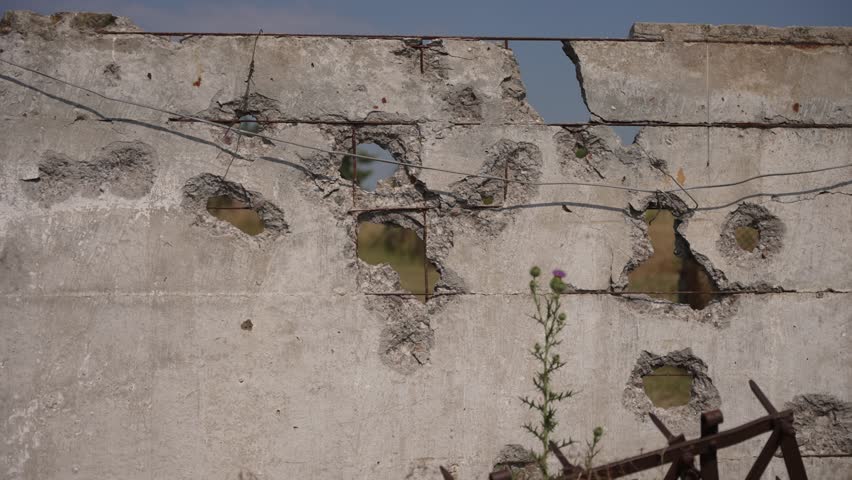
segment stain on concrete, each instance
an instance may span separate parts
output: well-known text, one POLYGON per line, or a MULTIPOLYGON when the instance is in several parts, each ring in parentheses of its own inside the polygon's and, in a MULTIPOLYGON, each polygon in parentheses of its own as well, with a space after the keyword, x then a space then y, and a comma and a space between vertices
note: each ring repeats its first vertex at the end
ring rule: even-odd
POLYGON ((103 72, 104 76, 112 86, 117 85, 118 80, 121 80, 121 66, 114 62, 111 62, 104 67, 103 72))
POLYGON ((823 394, 816 393, 810 394, 798 395, 785 404, 785 409, 792 409, 794 413, 794 426, 800 450, 803 456, 852 456, 852 403, 840 399, 830 394, 823 394))
POLYGON ((155 175, 156 157, 155 150, 149 145, 142 142, 115 142, 106 146, 88 160, 76 161, 64 154, 52 151, 46 152, 38 165, 38 177, 24 182, 22 186, 30 197, 47 206, 64 201, 75 195, 92 198, 107 194, 133 199, 142 197, 150 192, 155 175))

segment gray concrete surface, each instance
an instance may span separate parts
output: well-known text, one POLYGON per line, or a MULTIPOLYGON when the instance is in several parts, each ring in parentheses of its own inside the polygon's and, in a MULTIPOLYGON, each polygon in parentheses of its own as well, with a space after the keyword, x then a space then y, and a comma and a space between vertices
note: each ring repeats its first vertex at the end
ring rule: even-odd
MULTIPOLYGON (((379 208, 368 219, 406 226, 427 239, 427 255, 441 273, 436 296, 424 304, 403 294, 394 269, 357 260, 352 183, 339 177, 339 156, 243 137, 237 158, 223 130, 204 124, 168 121, 167 115, 106 101, 2 64, 0 68, 0 432, 0 477, 12 479, 119 478, 131 479, 436 478, 441 464, 463 479, 481 479, 511 451, 535 446, 520 425, 531 417, 516 399, 531 392, 529 348, 537 338, 525 292, 529 265, 565 269, 574 292, 564 300, 569 326, 560 350, 569 365, 557 380, 580 393, 559 410, 559 434, 583 440, 599 424, 607 430, 601 462, 623 458, 665 443, 643 413, 651 409, 687 436, 698 434, 697 408, 656 409, 642 397, 633 374, 649 358, 675 358, 687 349, 701 373, 702 388, 723 411, 727 428, 763 415, 746 382, 755 379, 776 404, 798 408, 810 478, 852 477, 849 412, 852 395, 849 169, 761 179, 724 189, 690 191, 699 208, 682 192, 666 195, 572 185, 509 184, 440 172, 419 166, 503 176, 526 182, 586 182, 658 190, 722 183, 765 173, 822 168, 850 162, 851 128, 790 128, 789 122, 848 122, 850 55, 843 47, 682 43, 665 35, 747 38, 754 32, 708 27, 636 25, 634 36, 664 35, 664 43, 572 43, 590 107, 599 118, 671 122, 741 121, 779 124, 771 128, 644 127, 633 145, 624 146, 608 126, 546 126, 527 104, 514 54, 493 43, 447 40, 426 49, 422 74, 417 51, 403 41, 262 37, 249 109, 270 121, 262 133, 328 149, 349 149, 353 122, 383 121, 391 124, 356 127, 357 141, 374 141, 408 165, 373 192, 357 191, 355 208, 379 208), (720 288, 737 292, 700 310, 641 295, 619 296, 630 271, 652 254, 641 211, 658 204, 676 209, 682 222, 677 231, 720 288), (203 197, 231 192, 250 198, 269 228, 252 237, 206 213, 203 197), (764 231, 757 251, 732 248, 730 229, 752 222, 764 231), (822 69, 821 78, 787 67, 800 60, 822 69), (781 115, 795 86, 800 116, 781 115), (749 99, 730 112, 719 105, 731 95, 749 99), (731 73, 707 58, 726 58, 740 69, 731 73), (476 203, 480 193, 496 196, 491 209, 476 203), (427 214, 391 209, 411 206, 429 206, 427 214)), ((94 34, 92 26, 133 30, 130 20, 67 14, 49 17, 12 11, 0 25, 0 56, 106 93, 216 119, 230 119, 240 106, 253 38, 197 36, 179 43, 147 36, 94 34)), ((758 439, 720 453, 724 478, 743 477, 762 445, 758 439)), ((845 38, 849 30, 805 29, 779 40, 845 38)), ((784 477, 782 460, 774 459, 766 478, 784 477)))

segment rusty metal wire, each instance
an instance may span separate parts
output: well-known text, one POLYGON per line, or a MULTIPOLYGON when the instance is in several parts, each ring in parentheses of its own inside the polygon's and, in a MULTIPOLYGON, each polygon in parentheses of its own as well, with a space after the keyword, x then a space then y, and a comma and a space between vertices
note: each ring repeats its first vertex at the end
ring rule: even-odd
MULTIPOLYGON (((513 41, 546 42, 606 42, 629 43, 657 43, 668 42, 664 39, 637 38, 583 37, 512 36, 480 36, 458 35, 423 34, 400 35, 396 34, 338 34, 316 33, 264 33, 263 36, 277 38, 301 37, 306 38, 370 39, 387 40, 401 40, 410 39, 433 40, 498 41, 504 43, 513 41)), ((741 44, 806 46, 848 46, 843 42, 796 40, 721 39, 706 38, 682 40, 682 43, 741 44)), ((139 35, 177 37, 211 36, 218 37, 241 36, 250 36, 256 34, 241 32, 161 32, 114 31, 99 29, 95 33, 105 35, 139 35)))
MULTIPOLYGON (((113 97, 42 72, 1 58, 0 62, 51 80, 83 91, 106 100, 129 105, 173 116, 189 119, 218 128, 234 130, 239 133, 265 139, 283 144, 336 156, 346 156, 418 169, 435 171, 474 178, 479 178, 517 184, 533 186, 574 186, 609 189, 643 193, 676 193, 682 189, 661 190, 599 183, 568 181, 548 182, 535 182, 513 179, 497 176, 426 166, 412 163, 389 160, 351 152, 328 149, 231 127, 197 116, 176 112, 136 101, 113 97)), ((721 188, 743 184, 761 178, 769 177, 801 175, 841 169, 852 168, 852 162, 823 168, 788 172, 779 172, 763 174, 730 183, 706 185, 683 188, 684 191, 691 190, 721 188)))

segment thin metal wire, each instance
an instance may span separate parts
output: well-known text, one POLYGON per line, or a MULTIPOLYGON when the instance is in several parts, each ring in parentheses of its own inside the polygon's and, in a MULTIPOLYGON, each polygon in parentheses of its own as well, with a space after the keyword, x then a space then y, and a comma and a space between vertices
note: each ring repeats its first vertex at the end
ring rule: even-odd
MULTIPOLYGON (((350 152, 333 150, 248 131, 224 125, 199 117, 168 110, 134 101, 109 96, 83 86, 78 85, 31 68, 23 66, 1 58, 0 62, 75 88, 107 100, 170 115, 191 119, 201 123, 228 130, 232 129, 240 133, 296 147, 342 157, 344 156, 426 170, 435 171, 474 178, 480 178, 531 186, 576 186, 609 189, 645 193, 677 193, 681 189, 675 189, 663 191, 659 189, 652 189, 597 183, 568 181, 550 182, 536 182, 513 179, 478 173, 473 173, 384 159, 350 152)), ((852 168, 852 162, 823 168, 799 171, 762 174, 735 182, 688 187, 685 191, 720 188, 743 184, 761 178, 783 176, 793 176, 848 168, 852 168)))

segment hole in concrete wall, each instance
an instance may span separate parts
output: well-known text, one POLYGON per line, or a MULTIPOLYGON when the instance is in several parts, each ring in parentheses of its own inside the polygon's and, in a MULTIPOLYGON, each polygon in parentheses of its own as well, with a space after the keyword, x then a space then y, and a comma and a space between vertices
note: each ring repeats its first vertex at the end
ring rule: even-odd
POLYGON ((718 391, 708 375, 708 366, 689 349, 685 349, 661 355, 642 350, 627 383, 623 398, 623 405, 644 421, 647 421, 647 413, 654 412, 673 429, 694 428, 694 423, 702 412, 720 407, 721 401, 718 391))
POLYGON ((253 328, 253 323, 251 319, 246 319, 245 321, 241 322, 240 327, 243 330, 247 331, 251 331, 253 328))
MULTIPOLYGON (((355 158, 351 156, 345 156, 342 160, 339 172, 342 178, 352 181, 357 178, 356 183, 365 190, 370 191, 375 191, 380 181, 392 177, 398 168, 398 165, 361 158, 355 158)), ((373 143, 361 143, 356 148, 356 154, 392 161, 396 161, 391 153, 377 144, 373 143)))
POLYGON ((751 252, 755 249, 760 239, 760 233, 756 228, 749 226, 740 226, 735 229, 735 237, 737 245, 743 250, 751 252))
POLYGON ((654 253, 637 267, 628 273, 628 292, 643 292, 652 297, 689 305, 694 309, 702 309, 719 296, 713 293, 717 288, 707 271, 694 257, 687 242, 676 232, 680 222, 669 209, 649 208, 643 214, 644 221, 647 226, 647 232, 654 253))
POLYGON ((794 413, 794 426, 802 455, 807 456, 852 456, 852 403, 840 399, 832 395, 826 394, 808 394, 795 396, 791 402, 786 403, 785 409, 792 409, 794 413))
POLYGON ((691 396, 692 384, 693 380, 692 376, 687 370, 673 366, 665 365, 655 369, 650 373, 642 378, 644 391, 655 407, 666 408, 685 405, 689 403, 691 396))
POLYGON ((248 204, 239 200, 226 195, 221 195, 208 198, 206 205, 207 211, 215 217, 230 223, 246 233, 253 236, 262 233, 265 227, 263 221, 255 210, 248 204))
POLYGON ((358 228, 357 254, 360 259, 371 265, 388 264, 399 274, 400 284, 402 288, 416 295, 419 300, 426 302, 426 295, 432 294, 440 275, 436 267, 426 259, 425 244, 414 230, 390 223, 377 223, 366 221, 360 221, 358 228))
POLYGON ((516 57, 522 73, 523 82, 526 86, 527 100, 547 123, 562 123, 589 122, 589 112, 582 98, 580 84, 577 79, 575 67, 569 58, 562 52, 562 44, 558 42, 512 42, 510 46, 516 57))
POLYGON ((748 203, 743 203, 727 216, 718 244, 719 250, 730 258, 743 261, 758 260, 769 258, 781 250, 782 246, 782 239, 785 229, 783 223, 764 206, 748 203))
POLYGON ((636 126, 610 126, 619 138, 620 138, 622 145, 628 146, 634 143, 637 135, 642 127, 636 126))
POLYGON ((219 176, 211 174, 202 174, 187 181, 183 188, 183 206, 197 213, 196 224, 211 227, 223 233, 234 232, 233 227, 249 235, 259 238, 271 238, 287 232, 290 228, 284 218, 284 212, 274 204, 268 201, 258 192, 247 189, 239 183, 228 181, 219 176))

